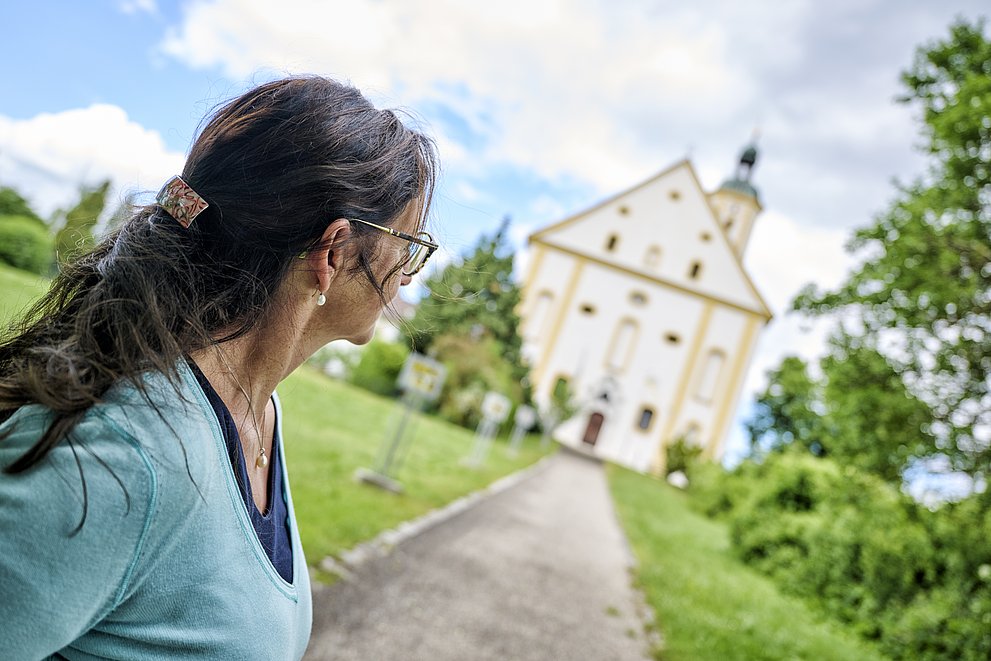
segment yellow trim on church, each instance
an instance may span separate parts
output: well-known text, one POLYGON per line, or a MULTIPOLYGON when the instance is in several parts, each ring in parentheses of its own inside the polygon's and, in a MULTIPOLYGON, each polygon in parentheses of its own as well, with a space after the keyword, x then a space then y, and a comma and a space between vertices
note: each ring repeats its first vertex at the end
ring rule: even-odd
POLYGON ((727 381, 723 390, 722 399, 722 405, 716 419, 716 423, 712 431, 710 442, 705 445, 703 456, 708 459, 712 459, 720 454, 727 433, 734 414, 733 408, 741 387, 759 326, 759 319, 751 316, 747 321, 736 354, 731 376, 727 381))
POLYGON ((558 312, 550 332, 541 346, 539 363, 536 368, 534 377, 531 382, 538 388, 549 361, 550 353, 554 347, 564 322, 571 309, 574 296, 578 282, 586 264, 586 260, 579 256, 576 260, 564 294, 558 308, 558 312))
POLYGON ((675 393, 675 402, 668 413, 661 435, 657 453, 654 459, 651 470, 655 475, 663 475, 666 463, 665 449, 670 441, 676 423, 681 414, 685 398, 695 370, 698 364, 698 359, 704 343, 715 307, 713 302, 707 301, 703 307, 698 325, 693 337, 692 345, 687 356, 675 393))
POLYGON ((533 248, 533 253, 522 288, 520 301, 517 307, 517 313, 521 320, 520 329, 521 336, 525 336, 524 333, 528 323, 528 315, 532 312, 535 302, 535 298, 531 297, 533 283, 541 265, 546 251, 543 246, 538 245, 533 248))

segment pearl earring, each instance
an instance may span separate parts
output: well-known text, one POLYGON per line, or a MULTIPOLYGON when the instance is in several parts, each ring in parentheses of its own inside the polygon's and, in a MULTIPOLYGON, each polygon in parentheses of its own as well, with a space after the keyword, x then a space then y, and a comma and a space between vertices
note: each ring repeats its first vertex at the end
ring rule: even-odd
POLYGON ((326 298, 324 293, 320 292, 316 302, 317 306, 323 306, 326 302, 326 298))

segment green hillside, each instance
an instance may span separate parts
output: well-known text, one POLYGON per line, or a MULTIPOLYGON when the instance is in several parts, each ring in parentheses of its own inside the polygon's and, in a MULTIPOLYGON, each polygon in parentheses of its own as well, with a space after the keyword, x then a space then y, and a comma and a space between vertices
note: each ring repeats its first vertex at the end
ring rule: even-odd
POLYGON ((47 280, 36 275, 10 267, 5 264, 0 264, 0 324, 4 324, 10 319, 22 312, 39 296, 46 290, 48 284, 47 280))

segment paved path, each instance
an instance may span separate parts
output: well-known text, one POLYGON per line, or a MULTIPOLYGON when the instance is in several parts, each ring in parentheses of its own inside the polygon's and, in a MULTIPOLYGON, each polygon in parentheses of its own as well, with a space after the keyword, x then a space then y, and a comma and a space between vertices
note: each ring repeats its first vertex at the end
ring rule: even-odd
POLYGON ((511 489, 400 545, 389 556, 365 562, 352 578, 314 593, 314 630, 306 659, 353 661, 471 661, 642 660, 648 658, 629 575, 630 557, 612 507, 601 465, 562 451, 542 470, 511 489))

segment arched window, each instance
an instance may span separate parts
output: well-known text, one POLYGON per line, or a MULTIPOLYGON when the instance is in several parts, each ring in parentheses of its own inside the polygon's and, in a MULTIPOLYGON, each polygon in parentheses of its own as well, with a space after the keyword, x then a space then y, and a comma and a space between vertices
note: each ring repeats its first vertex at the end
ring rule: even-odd
POLYGON ((697 260, 692 262, 690 269, 689 276, 692 280, 697 279, 701 276, 702 264, 700 261, 697 260))
POLYGON ((606 250, 611 252, 615 250, 618 244, 619 239, 618 235, 614 234, 610 234, 607 239, 606 246, 606 250))
POLYGON ((551 292, 546 290, 539 293, 530 312, 526 325, 526 335, 531 339, 535 339, 541 336, 548 319, 554 296, 551 292))
POLYGON ((607 354, 606 367, 615 371, 623 371, 631 360, 639 331, 637 323, 633 320, 628 318, 620 321, 615 330, 607 354))
POLYGON ((654 410, 650 407, 646 406, 641 409, 638 424, 637 426, 639 430, 648 431, 652 424, 654 416, 654 410))
POLYGON ((715 395, 726 358, 725 354, 722 350, 714 349, 708 353, 703 363, 697 384, 696 395, 698 399, 707 403, 711 403, 714 399, 715 395))

